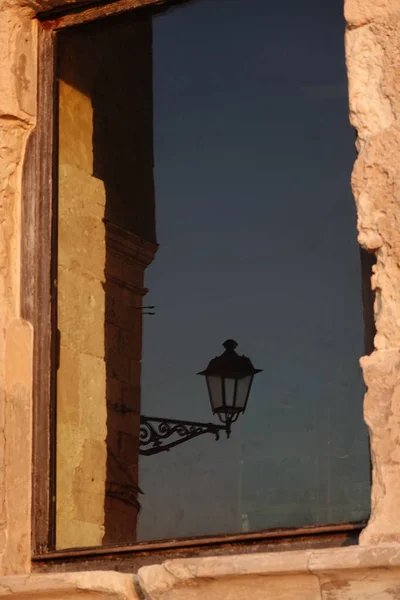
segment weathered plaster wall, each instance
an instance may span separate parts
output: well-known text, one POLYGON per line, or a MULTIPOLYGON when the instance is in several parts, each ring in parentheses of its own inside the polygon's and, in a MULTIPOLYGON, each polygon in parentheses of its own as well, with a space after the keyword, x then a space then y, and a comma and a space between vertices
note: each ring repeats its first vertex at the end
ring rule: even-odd
POLYGON ((13 3, 0 2, 0 230, 0 500, 0 573, 13 573, 29 570, 30 546, 30 480, 31 476, 32 332, 31 326, 20 318, 19 303, 20 272, 19 255, 21 200, 21 177, 23 156, 28 137, 34 126, 36 99, 36 24, 30 19, 30 11, 13 3))
POLYGON ((373 472, 372 513, 369 524, 361 536, 361 544, 368 544, 385 541, 400 541, 400 479, 399 475, 400 457, 400 194, 400 2, 396 0, 347 0, 345 6, 348 29, 346 33, 346 49, 349 81, 350 119, 357 130, 359 155, 354 168, 352 183, 358 211, 359 242, 368 250, 377 254, 377 262, 372 284, 376 292, 375 312, 377 331, 374 353, 361 361, 368 390, 365 400, 364 416, 370 430, 373 472))

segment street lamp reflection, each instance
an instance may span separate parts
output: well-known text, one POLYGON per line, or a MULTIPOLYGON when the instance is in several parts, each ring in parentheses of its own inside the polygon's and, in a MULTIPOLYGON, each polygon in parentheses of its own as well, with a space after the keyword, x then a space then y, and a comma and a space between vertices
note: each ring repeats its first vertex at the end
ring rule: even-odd
POLYGON ((229 439, 231 431, 231 426, 246 409, 254 376, 262 370, 255 369, 250 359, 245 356, 241 356, 236 353, 237 344, 234 340, 230 339, 223 343, 225 351, 210 361, 206 369, 198 373, 206 378, 207 386, 212 413, 218 416, 223 425, 165 418, 141 416, 139 454, 144 455, 151 455, 170 450, 173 447, 206 433, 214 434, 218 441, 221 430, 225 432, 229 439))

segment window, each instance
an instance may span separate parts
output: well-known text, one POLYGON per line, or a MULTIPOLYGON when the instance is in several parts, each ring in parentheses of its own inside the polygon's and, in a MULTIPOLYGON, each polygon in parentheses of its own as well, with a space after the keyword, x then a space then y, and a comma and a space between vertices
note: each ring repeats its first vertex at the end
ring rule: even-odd
MULTIPOLYGON (((54 323, 57 333, 53 364, 53 390, 55 438, 54 491, 55 548, 60 549, 208 536, 245 535, 276 529, 364 523, 369 513, 369 456, 367 432, 362 419, 363 382, 357 360, 365 351, 359 251, 356 241, 355 209, 349 183, 354 154, 352 132, 348 123, 341 1, 324 6, 313 0, 268 5, 262 0, 197 0, 159 12, 144 9, 57 32, 57 193, 53 223, 54 323), (232 337, 257 370, 221 382, 198 376, 227 341, 228 359, 234 351, 232 337), (234 411, 243 388, 242 411, 234 411), (228 438, 225 419, 233 420, 228 438)), ((363 310, 367 315, 370 298, 366 291, 363 310)))

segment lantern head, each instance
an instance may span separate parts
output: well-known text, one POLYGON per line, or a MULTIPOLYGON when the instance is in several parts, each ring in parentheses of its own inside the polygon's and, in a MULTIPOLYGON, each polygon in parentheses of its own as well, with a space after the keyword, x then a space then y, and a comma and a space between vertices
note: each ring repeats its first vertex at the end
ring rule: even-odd
POLYGON ((217 414, 219 418, 227 427, 227 432, 229 436, 231 423, 237 420, 239 414, 244 412, 246 408, 254 376, 262 370, 255 369, 251 361, 248 357, 238 355, 235 350, 238 344, 234 340, 230 339, 223 343, 225 351, 219 356, 211 360, 206 369, 197 374, 205 376, 207 384, 211 407, 213 414, 217 414))

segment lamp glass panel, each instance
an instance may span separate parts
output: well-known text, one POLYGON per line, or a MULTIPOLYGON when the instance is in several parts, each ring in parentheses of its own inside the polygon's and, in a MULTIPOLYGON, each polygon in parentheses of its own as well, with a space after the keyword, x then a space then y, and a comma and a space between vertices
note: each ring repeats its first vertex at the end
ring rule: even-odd
POLYGON ((218 410, 223 406, 222 381, 222 378, 215 376, 207 376, 207 382, 211 405, 214 412, 218 410))
POLYGON ((236 408, 243 409, 246 403, 247 398, 250 386, 251 386, 253 375, 250 375, 237 380, 236 404, 236 408))
POLYGON ((229 407, 234 407, 235 405, 235 381, 237 380, 230 378, 224 378, 225 400, 225 404, 229 407))

